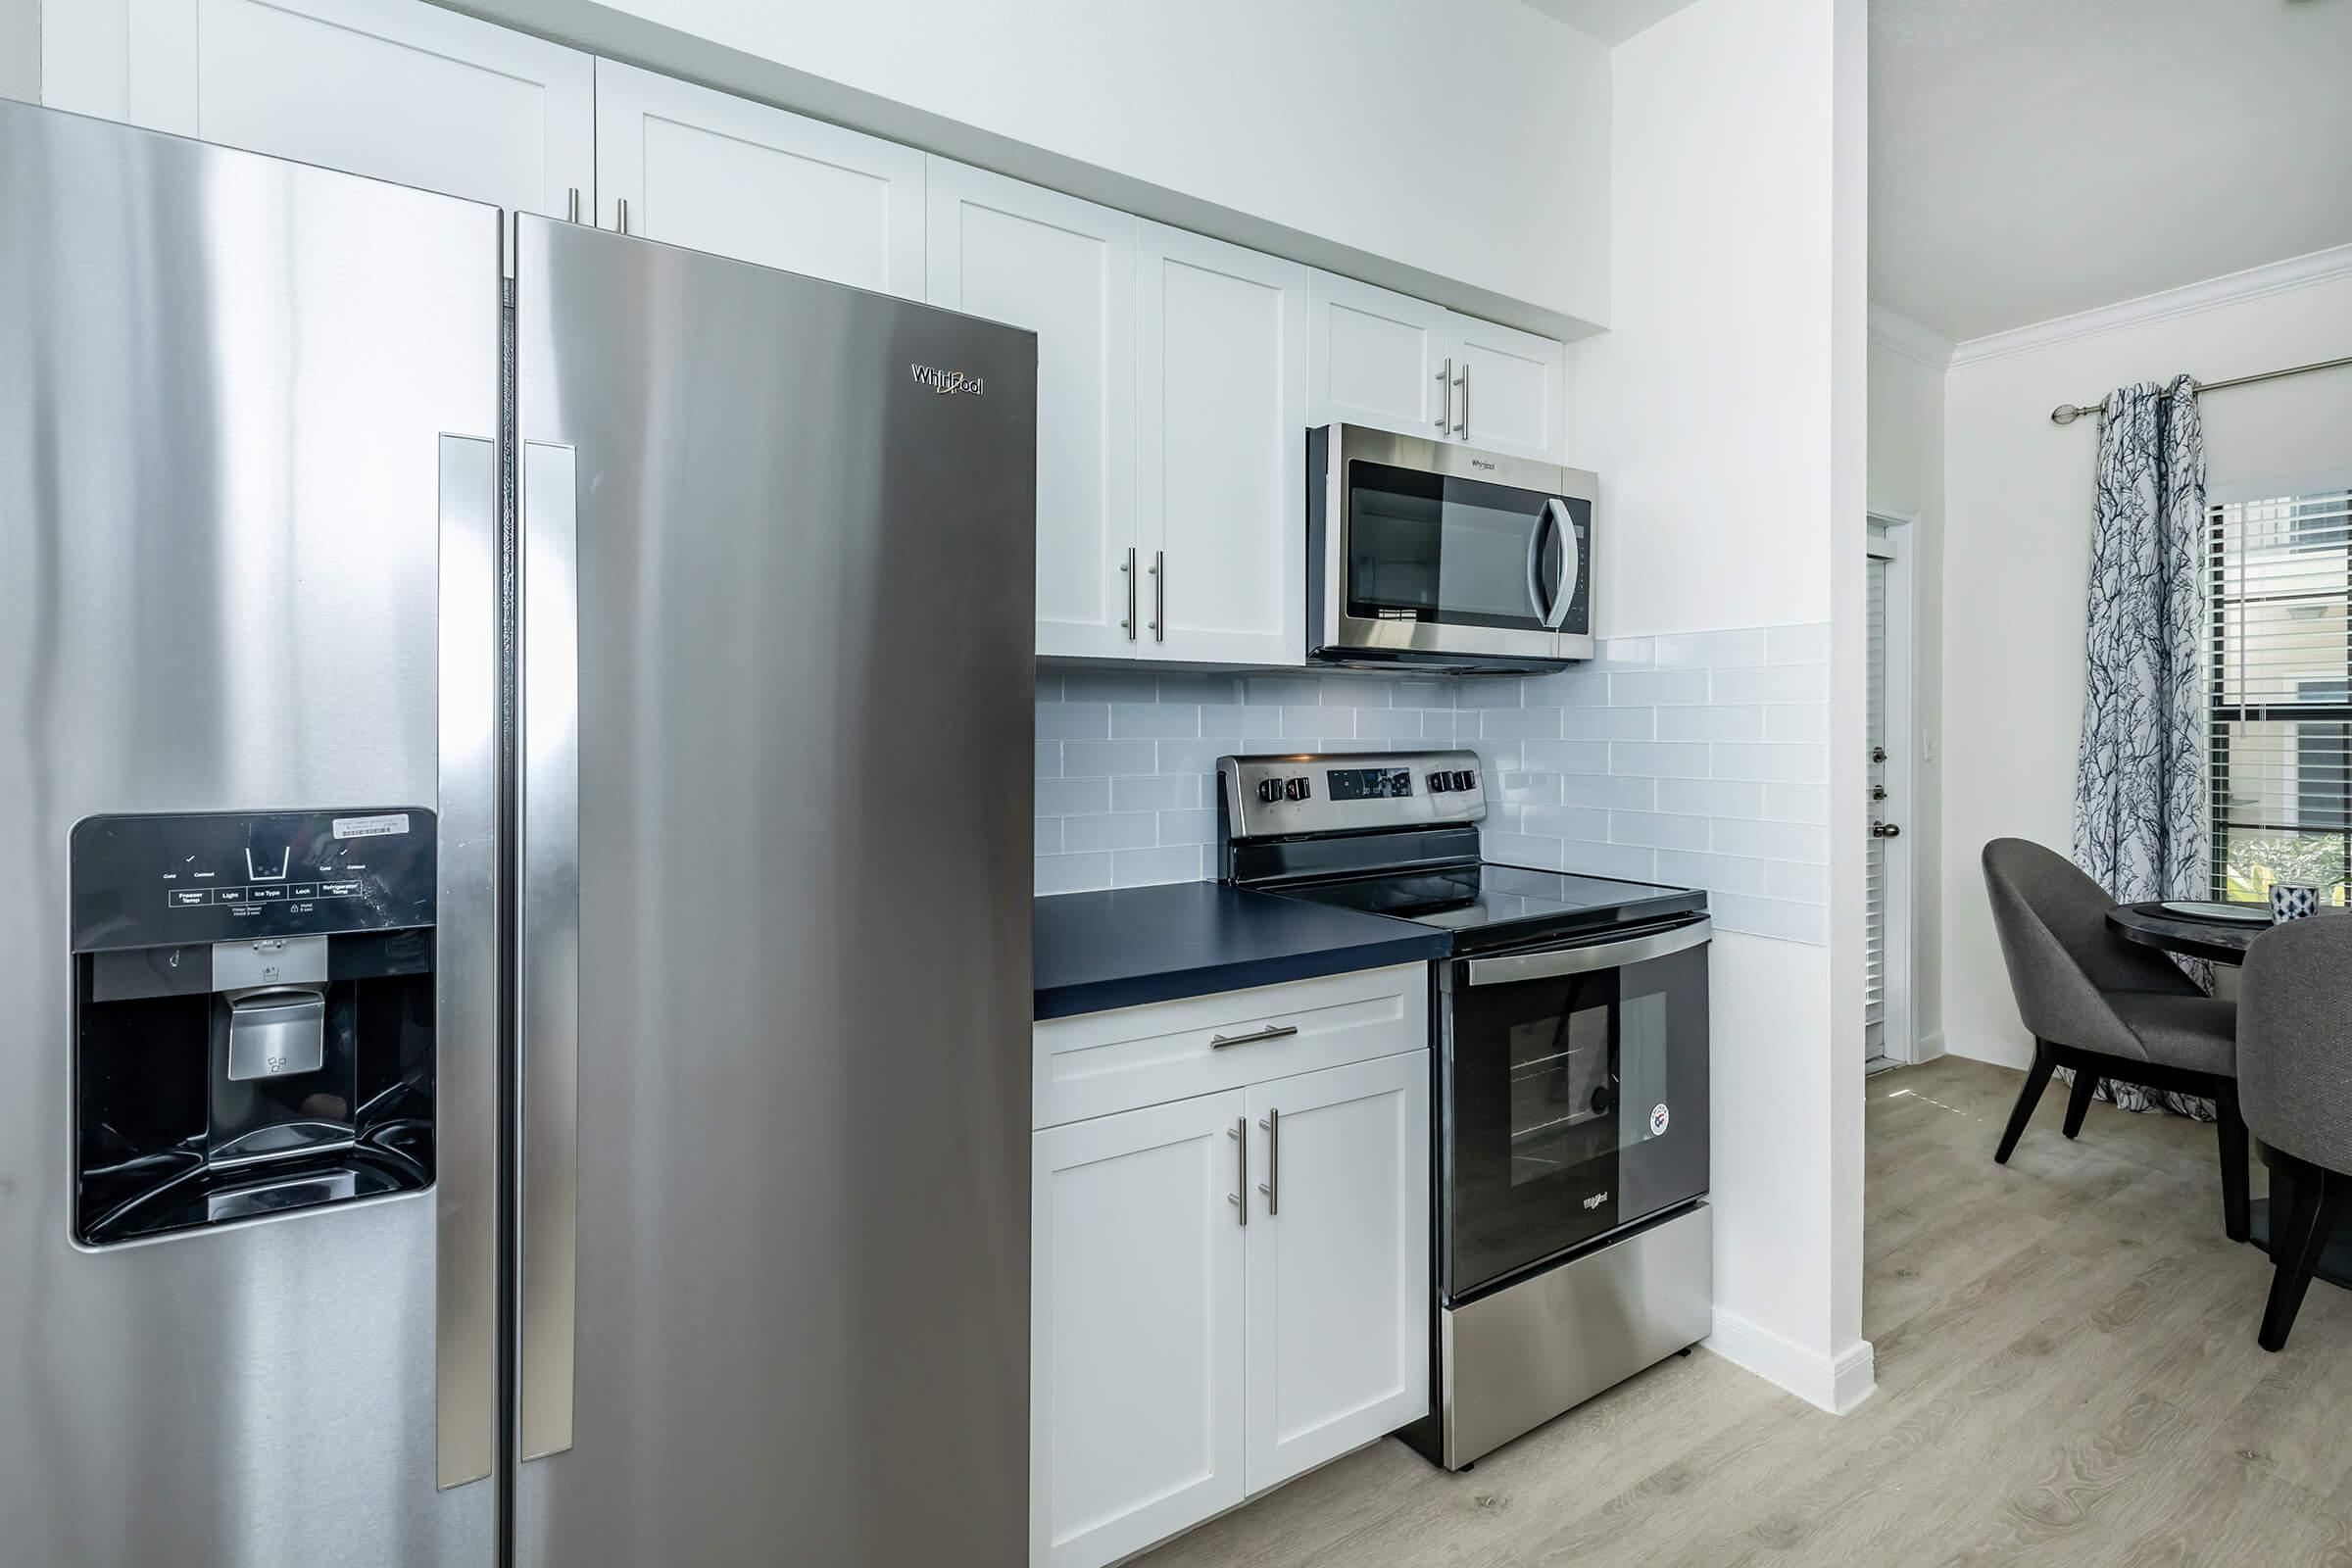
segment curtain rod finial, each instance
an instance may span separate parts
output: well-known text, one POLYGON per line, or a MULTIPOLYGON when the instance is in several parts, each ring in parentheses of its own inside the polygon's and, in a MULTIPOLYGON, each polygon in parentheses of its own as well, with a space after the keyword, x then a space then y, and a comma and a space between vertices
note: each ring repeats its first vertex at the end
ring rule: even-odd
POLYGON ((2077 421, 2081 417, 2087 414, 2097 412, 2075 405, 2068 404, 2059 406, 2051 412, 2050 418, 2052 422, 2061 425, 2067 425, 2077 421))

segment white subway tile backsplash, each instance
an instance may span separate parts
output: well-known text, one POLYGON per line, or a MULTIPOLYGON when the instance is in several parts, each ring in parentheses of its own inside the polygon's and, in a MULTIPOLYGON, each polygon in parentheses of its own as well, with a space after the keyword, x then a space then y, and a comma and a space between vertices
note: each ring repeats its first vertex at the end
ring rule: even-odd
POLYGON ((1709 848, 1710 821, 1705 817, 1631 811, 1609 812, 1607 839, 1613 843, 1642 846, 1664 850, 1700 851, 1709 848))
POLYGON ((1201 880, 1203 873, 1204 857, 1201 850, 1194 845, 1116 852, 1112 857, 1112 887, 1131 887, 1201 880))
MULTIPOLYGON (((1035 787, 1035 814, 1044 817, 1101 814, 1113 809, 1112 781, 1103 777, 1072 780, 1040 780, 1035 787)), ((1137 783, 1158 782, 1154 780, 1136 780, 1137 783)))
POLYGON ((1713 701, 1719 704, 1827 704, 1828 698, 1827 664, 1807 664, 1726 669, 1711 672, 1713 701))
POLYGON ((1718 744, 1713 747, 1713 776, 1724 778, 1770 782, 1818 783, 1826 778, 1827 764, 1826 747, 1820 745, 1775 744, 1718 744))
POLYGON ((1656 739, 1663 741, 1717 741, 1755 742, 1765 739, 1766 710, 1752 707, 1706 707, 1698 708, 1661 708, 1656 714, 1656 739))
POLYGON ((1157 746, 1151 740, 1073 741, 1062 742, 1062 774, 1069 777, 1108 777, 1131 774, 1150 774, 1158 772, 1157 746))
POLYGON ((1200 735, 1201 710, 1194 705, 1152 703, 1149 704, 1115 704, 1110 707, 1110 734, 1117 738, 1174 738, 1197 737, 1200 735))
POLYGON ((1107 705, 1096 703, 1039 703, 1036 711, 1036 737, 1041 740, 1057 740, 1075 738, 1106 738, 1109 734, 1109 709, 1107 705))
POLYGON ((1654 778, 1705 778, 1711 775, 1710 747, 1704 744, 1617 741, 1610 745, 1610 772, 1620 774, 1646 776, 1654 778))
POLYGON ((1661 669, 1611 674, 1608 683, 1609 703, 1613 709, 1703 705, 1709 701, 1709 672, 1703 669, 1661 669))
POLYGON ((1484 850, 1494 861, 1708 888, 1720 928, 1816 944, 1827 938, 1828 630, 1815 624, 1602 640, 1592 662, 1534 677, 1442 677, 1298 671, 1244 675, 1059 666, 1038 670, 1036 890, 1046 894, 1214 876, 1217 757, 1305 749, 1370 755, 1454 745, 1478 753, 1492 805, 1484 850))
POLYGON ((1709 847, 1718 853, 1806 863, 1827 863, 1829 849, 1827 826, 1726 818, 1713 822, 1713 840, 1709 847))
POLYGON ((1561 719, 1560 734, 1565 738, 1587 740, 1645 740, 1653 738, 1656 726, 1657 710, 1642 708, 1604 708, 1557 710, 1561 719))

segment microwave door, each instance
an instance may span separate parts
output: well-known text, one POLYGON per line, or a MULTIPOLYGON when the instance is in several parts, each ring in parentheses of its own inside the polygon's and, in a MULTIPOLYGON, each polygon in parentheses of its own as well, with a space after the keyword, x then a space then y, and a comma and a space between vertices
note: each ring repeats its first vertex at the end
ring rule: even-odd
POLYGON ((1551 498, 1539 493, 1359 459, 1347 462, 1344 482, 1343 623, 1348 642, 1357 646, 1550 659, 1560 656, 1550 586, 1563 582, 1562 552, 1574 543, 1546 510, 1551 498))

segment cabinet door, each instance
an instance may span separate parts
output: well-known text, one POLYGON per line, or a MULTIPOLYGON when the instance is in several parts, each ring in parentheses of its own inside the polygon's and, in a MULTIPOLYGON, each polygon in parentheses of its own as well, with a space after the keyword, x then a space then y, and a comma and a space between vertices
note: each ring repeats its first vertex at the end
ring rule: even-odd
MULTIPOLYGON (((413 0, 130 0, 124 41, 122 117, 131 123, 547 216, 565 217, 574 191, 585 210, 595 179, 593 70, 590 56, 413 0)), ((84 80, 108 75, 104 62, 76 62, 72 76, 84 80)), ((63 102, 58 106, 105 114, 113 105, 63 102)))
POLYGON ((1564 446, 1564 345, 1557 341, 1457 315, 1454 318, 1456 333, 1455 427, 1460 439, 1470 446, 1560 464, 1564 446))
POLYGON ((1137 307, 1138 543, 1143 555, 1144 654, 1175 660, 1270 665, 1304 662, 1304 460, 1307 297, 1306 269, 1295 264, 1139 219, 1137 307))
POLYGON ((1310 275, 1310 427, 1335 422, 1360 424, 1426 439, 1444 438, 1450 402, 1446 385, 1453 352, 1451 316, 1441 307, 1348 278, 1317 271, 1310 275))
POLYGON ((1431 1311, 1429 1054, 1419 1051, 1261 1084, 1248 1091, 1254 1206, 1248 1236, 1248 1487, 1253 1494, 1421 1418, 1429 1410, 1431 1311))
POLYGON ((1235 1504, 1244 1496, 1243 1372, 1244 1244, 1242 1168, 1245 1092, 1235 1090, 1050 1129, 1033 1135, 1032 1238, 1031 1563, 1037 1568, 1098 1568, 1235 1504))
POLYGON ((934 157, 928 161, 927 302, 1034 330, 1039 338, 1037 435, 1037 651, 1040 655, 1132 657, 1137 651, 1142 618, 1128 624, 1128 565, 1135 539, 1135 220, 1131 216, 934 157))
POLYGON ((602 59, 597 61, 598 223, 654 239, 913 300, 923 298, 923 158, 918 151, 693 84, 602 59))

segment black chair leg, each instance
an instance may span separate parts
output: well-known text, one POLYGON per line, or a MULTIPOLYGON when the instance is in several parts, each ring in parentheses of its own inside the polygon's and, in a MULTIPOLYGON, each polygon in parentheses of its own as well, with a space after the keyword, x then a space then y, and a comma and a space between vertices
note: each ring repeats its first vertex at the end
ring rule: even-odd
POLYGON ((2330 1173, 2312 1172, 2296 1183, 2292 1210, 2283 1220, 2274 1213, 2274 1226, 2283 1225, 2283 1245, 2275 1239, 2276 1271, 2259 1337, 2261 1348, 2274 1353, 2283 1348, 2334 1226, 2344 1191, 2345 1179, 2330 1173))
POLYGON ((2246 1244, 2250 1238, 2250 1183, 2248 1135, 2232 1081, 2225 1081, 2228 1086, 2215 1096, 2217 1126, 2225 1213, 2225 1230, 2229 1241, 2246 1244))
POLYGON ((2098 1075, 2083 1067, 2077 1067, 2064 1124, 2064 1136, 2070 1140, 2078 1138, 2100 1082, 2098 1075))
POLYGON ((2036 1039, 2034 1060, 2028 1070, 2026 1083, 2014 1107, 1996 1152, 1996 1163, 2007 1164, 2058 1064, 2049 1043, 2036 1039))

